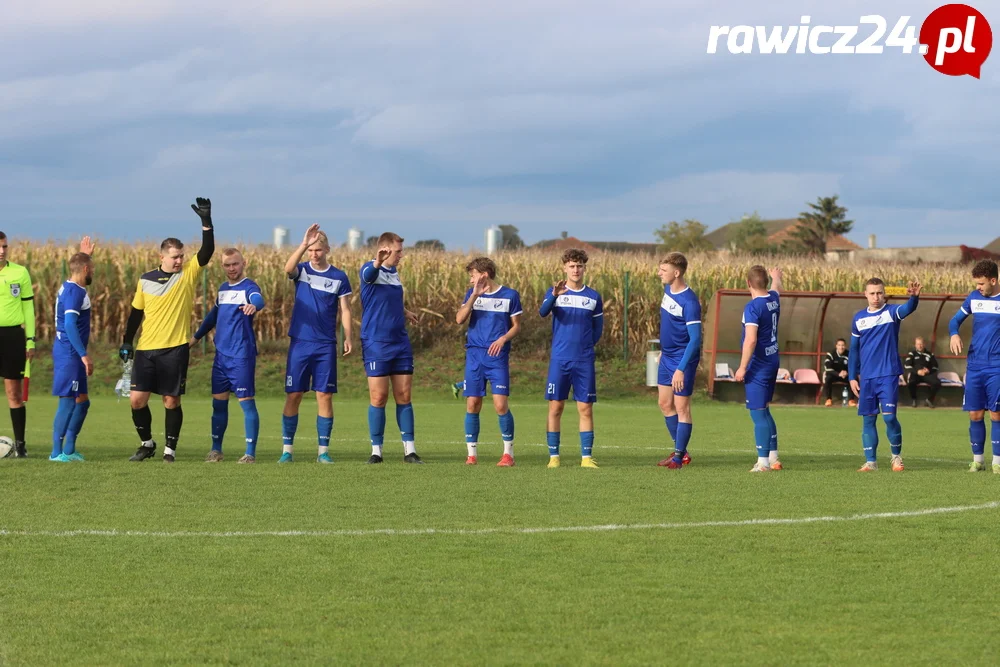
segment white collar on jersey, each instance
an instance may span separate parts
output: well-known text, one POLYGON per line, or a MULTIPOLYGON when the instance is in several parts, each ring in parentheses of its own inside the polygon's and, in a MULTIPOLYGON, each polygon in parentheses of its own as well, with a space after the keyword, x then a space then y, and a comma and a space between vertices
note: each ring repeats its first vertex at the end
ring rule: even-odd
POLYGON ((492 292, 486 292, 485 291, 484 296, 492 296, 496 294, 502 289, 503 289, 503 285, 498 285, 496 290, 492 292))
POLYGON ((870 314, 873 314, 878 313, 885 309, 889 304, 887 303, 882 306, 882 307, 878 309, 873 311, 870 306, 866 308, 866 312, 870 314))
POLYGON ((232 287, 238 286, 240 284, 248 279, 245 275, 242 279, 235 283, 233 283, 227 280, 227 284, 232 287))
POLYGON ((671 296, 675 296, 683 293, 689 290, 691 286, 687 285, 681 291, 677 292, 673 292, 671 287, 668 285, 666 285, 666 293, 671 296))
POLYGON ((586 284, 578 290, 574 290, 570 288, 567 285, 566 290, 569 292, 579 293, 582 292, 588 288, 586 284))

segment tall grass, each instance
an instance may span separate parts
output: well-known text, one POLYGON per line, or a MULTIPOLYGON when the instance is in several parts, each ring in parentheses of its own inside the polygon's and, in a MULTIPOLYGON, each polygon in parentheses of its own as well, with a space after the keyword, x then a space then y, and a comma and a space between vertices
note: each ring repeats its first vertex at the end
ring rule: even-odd
MULTIPOLYGON (((591 258, 586 282, 601 293, 605 302, 605 340, 601 347, 609 353, 623 349, 625 279, 630 275, 629 348, 639 355, 646 340, 657 338, 662 287, 656 275, 658 259, 652 255, 599 253, 591 258)), ((455 324, 454 316, 469 282, 464 268, 470 257, 458 253, 409 250, 400 268, 409 308, 420 314, 420 323, 409 330, 416 347, 426 347, 442 342, 462 343, 463 328, 455 324)), ((928 293, 967 293, 972 287, 968 266, 889 263, 829 263, 799 258, 768 259, 764 263, 779 263, 784 269, 785 290, 862 292, 865 281, 875 274, 891 285, 901 285, 912 279, 920 281, 928 293)), ((159 264, 157 248, 122 244, 102 245, 95 252, 95 276, 91 291, 93 337, 109 342, 121 341, 138 277, 159 264)), ((536 314, 546 289, 563 276, 558 254, 534 249, 498 255, 499 281, 520 291, 525 312, 520 350, 545 350, 550 323, 536 314)), ((285 340, 295 290, 282 271, 287 254, 262 246, 243 249, 248 262, 247 274, 261 285, 268 307, 256 317, 258 336, 263 343, 285 340)), ((13 247, 12 261, 26 263, 34 283, 39 339, 53 339, 54 297, 65 275, 65 263, 76 249, 70 246, 29 244, 13 247)), ((688 281, 706 306, 717 289, 744 287, 747 268, 762 261, 756 257, 703 254, 689 257, 688 281)), ((347 272, 355 291, 353 319, 360 327, 359 268, 370 259, 370 251, 332 250, 330 261, 347 272)), ((210 308, 216 287, 224 280, 219 253, 207 269, 210 308)), ((207 310, 200 287, 191 325, 196 326, 207 310)))

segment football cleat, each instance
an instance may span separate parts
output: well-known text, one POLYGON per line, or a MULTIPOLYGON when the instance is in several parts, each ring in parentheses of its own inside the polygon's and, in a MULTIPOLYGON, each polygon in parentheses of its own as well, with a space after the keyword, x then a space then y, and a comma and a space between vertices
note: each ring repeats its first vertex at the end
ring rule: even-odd
POLYGON ((26 442, 22 441, 15 441, 15 458, 27 458, 26 442))
POLYGON ((163 462, 166 463, 174 463, 175 461, 175 456, 172 454, 164 454, 163 457, 163 462))
POLYGON ((599 467, 591 456, 584 456, 581 460, 581 468, 591 468, 595 469, 599 468, 599 467))
POLYGON ((826 407, 831 407, 833 404, 832 399, 826 399, 824 405, 826 407))
POLYGON ((857 407, 857 402, 854 400, 852 399, 848 401, 848 406, 851 407, 857 407))
POLYGON ((238 460, 238 464, 251 464, 255 463, 255 456, 246 454, 238 460))
POLYGON ((685 451, 683 456, 682 459, 682 464, 686 466, 690 464, 691 460, 691 458, 687 451, 685 451))
POLYGON ((551 456, 547 465, 547 468, 558 468, 560 465, 560 458, 557 454, 556 456, 551 456))
POLYGON ((466 461, 466 465, 477 465, 478 461, 476 456, 471 456, 471 455, 467 457, 466 461))
POLYGON ((64 454, 60 453, 59 455, 54 456, 50 456, 48 460, 54 462, 60 462, 64 463, 66 462, 70 462, 70 459, 64 454))
POLYGON ((374 454, 372 454, 365 464, 380 464, 384 462, 381 456, 374 454))
POLYGON ((505 453, 497 464, 497 467, 515 467, 515 461, 513 457, 509 454, 505 453))
POLYGON ((902 459, 900 455, 893 455, 891 459, 891 468, 893 472, 900 472, 904 471, 904 467, 902 459))
POLYGON ((223 454, 221 451, 212 449, 205 459, 206 462, 223 462, 223 454))
POLYGON ((756 473, 761 473, 770 472, 771 468, 758 462, 753 467, 749 472, 756 473))
POLYGON ((783 466, 779 459, 771 462, 769 466, 771 471, 779 471, 783 470, 783 466))
POLYGON ((877 462, 873 461, 867 461, 862 467, 858 469, 858 472, 870 472, 878 470, 878 466, 877 462))
POLYGON ((130 457, 129 461, 136 462, 144 461, 145 459, 153 457, 155 454, 156 449, 155 442, 153 447, 140 446, 132 457, 130 457))
POLYGON ((414 452, 404 456, 404 463, 413 464, 423 464, 423 462, 417 454, 414 452))
POLYGON ((323 464, 333 464, 334 462, 332 458, 327 454, 329 453, 324 453, 317 456, 317 462, 323 464))
POLYGON ((281 456, 278 461, 279 464, 288 463, 293 462, 293 458, 292 453, 288 452, 283 452, 281 456))
POLYGON ((71 454, 65 455, 68 461, 72 462, 85 461, 84 457, 79 452, 75 452, 71 454))
POLYGON ((1000 475, 1000 464, 993 464, 992 467, 992 473, 995 474, 1000 475))
POLYGON ((985 463, 973 461, 970 465, 968 472, 972 473, 979 472, 987 470, 986 469, 985 463))

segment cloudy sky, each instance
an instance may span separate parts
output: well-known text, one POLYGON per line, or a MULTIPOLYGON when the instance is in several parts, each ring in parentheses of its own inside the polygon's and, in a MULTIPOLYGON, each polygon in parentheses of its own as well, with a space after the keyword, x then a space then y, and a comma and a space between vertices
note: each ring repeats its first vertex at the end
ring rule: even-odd
MULTIPOLYGON (((212 197, 219 234, 227 240, 266 241, 275 225, 289 226, 295 239, 314 220, 342 241, 353 224, 369 235, 391 228, 410 240, 440 238, 451 248, 481 245, 486 226, 513 223, 529 243, 564 232, 590 240, 652 241, 652 230, 669 220, 698 219, 712 228, 755 210, 766 218, 794 217, 820 195, 839 194, 856 223, 851 237, 862 245, 875 232, 881 245, 983 244, 1000 234, 1000 52, 985 62, 980 79, 939 75, 917 55, 759 55, 706 54, 710 25, 795 25, 807 14, 813 24, 852 25, 864 14, 881 13, 891 28, 902 14, 917 28, 936 4, 917 0, 820 1, 572 0, 212 0, 4 0, 0 16, 0 227, 10 235, 62 238, 86 231, 104 238, 159 239, 167 230, 190 239, 198 228, 188 204, 199 194, 212 197)), ((1000 29, 1000 2, 976 0, 974 4, 1000 29)))

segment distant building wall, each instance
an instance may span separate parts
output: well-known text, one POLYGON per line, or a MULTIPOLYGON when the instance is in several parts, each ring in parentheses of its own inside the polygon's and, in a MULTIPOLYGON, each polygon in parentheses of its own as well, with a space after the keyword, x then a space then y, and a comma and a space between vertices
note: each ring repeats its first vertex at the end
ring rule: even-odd
POLYGON ((959 263, 963 261, 962 246, 928 246, 930 247, 864 249, 841 252, 826 252, 826 260, 831 261, 893 261, 906 262, 959 263))

